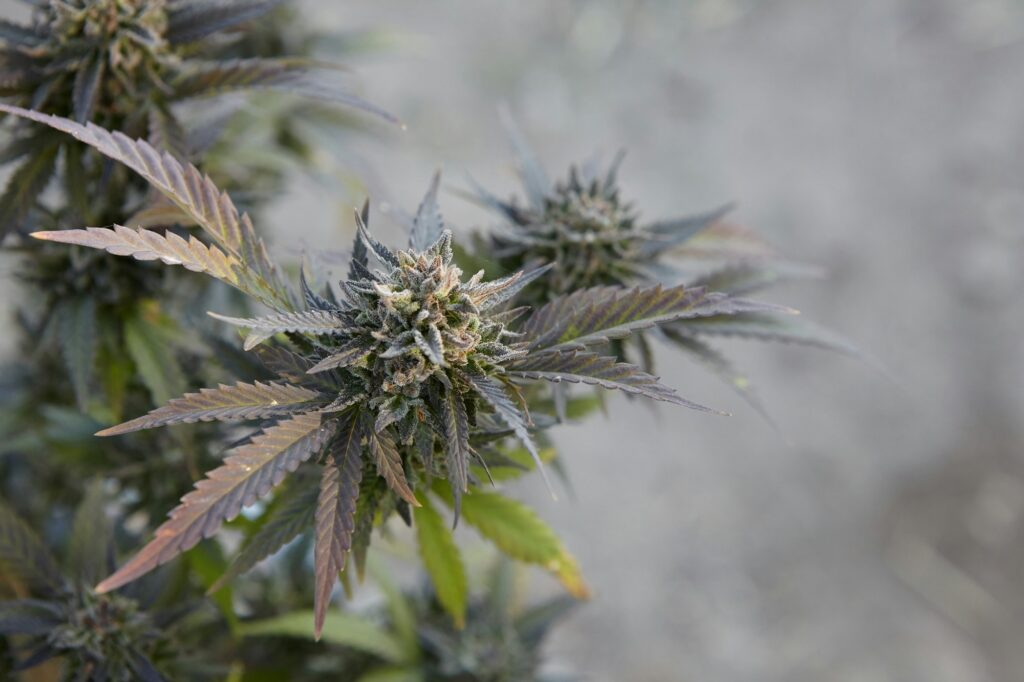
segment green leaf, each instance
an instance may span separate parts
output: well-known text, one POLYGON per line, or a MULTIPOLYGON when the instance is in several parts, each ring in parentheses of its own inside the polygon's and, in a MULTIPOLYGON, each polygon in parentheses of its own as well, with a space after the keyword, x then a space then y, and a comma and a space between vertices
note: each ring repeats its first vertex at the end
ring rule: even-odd
POLYGON ((225 571, 209 589, 208 593, 215 593, 234 578, 245 573, 267 558, 275 554, 287 544, 314 525, 319 491, 314 487, 307 487, 293 494, 278 508, 271 511, 268 519, 246 542, 225 571))
POLYGON ((79 409, 84 411, 90 396, 90 386, 94 374, 97 352, 97 327, 95 299, 89 294, 80 298, 67 301, 57 309, 58 321, 58 338, 64 362, 68 370, 79 409))
POLYGON ((434 586, 439 602, 451 616, 457 629, 464 628, 468 598, 468 583, 459 550, 449 529, 441 516, 433 507, 424 495, 420 500, 422 506, 414 509, 413 514, 420 553, 427 572, 434 586))
POLYGON ((332 447, 326 462, 321 480, 315 522, 315 545, 314 552, 315 584, 314 599, 315 621, 314 628, 316 639, 320 637, 333 589, 346 562, 346 557, 352 546, 352 536, 355 524, 354 517, 363 470, 362 423, 356 410, 351 410, 339 420, 339 435, 332 447))
POLYGON ((104 577, 111 569, 114 558, 113 531, 105 512, 107 497, 101 481, 96 480, 89 483, 82 501, 76 511, 70 536, 67 563, 70 572, 90 586, 104 577))
POLYGON ((124 320, 124 337, 127 350, 133 361, 143 382, 151 394, 154 403, 162 405, 185 391, 186 381, 177 364, 172 358, 168 358, 168 348, 162 341, 161 332, 146 319, 143 313, 124 320))
POLYGON ((391 620, 390 625, 391 630, 395 632, 396 638, 402 645, 404 652, 403 660, 410 664, 416 663, 420 655, 420 650, 416 626, 416 617, 410 602, 392 580, 385 569, 375 563, 370 568, 375 581, 385 595, 391 620))
POLYGON ((421 670, 414 667, 391 667, 378 669, 369 672, 358 678, 355 682, 426 682, 425 673, 421 670))
POLYGON ((314 408, 317 402, 323 403, 324 399, 317 392, 298 386, 289 384, 256 382, 252 384, 240 382, 233 386, 223 385, 216 389, 203 388, 197 393, 190 393, 148 413, 144 416, 99 432, 99 436, 112 436, 166 425, 204 421, 238 421, 276 417, 302 412, 307 412, 314 408))
POLYGON ((585 352, 569 351, 556 353, 538 353, 513 362, 508 369, 509 376, 556 382, 583 383, 617 390, 683 406, 700 411, 712 412, 716 411, 685 399, 678 395, 675 390, 661 383, 658 379, 632 364, 619 362, 614 357, 585 352))
POLYGON ((589 593, 575 559, 569 554, 553 531, 531 509, 516 501, 496 493, 474 490, 462 499, 462 512, 464 520, 477 529, 481 535, 491 541, 504 553, 517 560, 543 567, 557 577, 569 593, 580 599, 589 598, 589 593))
POLYGON ((374 655, 386 661, 398 663, 404 659, 401 645, 388 633, 373 623, 356 615, 334 611, 324 619, 322 631, 319 635, 312 628, 313 615, 312 611, 297 611, 274 618, 241 624, 239 632, 243 637, 273 636, 318 639, 331 644, 349 647, 374 655))
POLYGON ((234 454, 226 458, 223 465, 207 474, 169 515, 169 519, 156 531, 155 538, 124 566, 97 586, 98 593, 108 592, 132 581, 194 546, 202 539, 212 536, 223 523, 236 517, 242 508, 264 497, 290 473, 322 447, 332 434, 332 424, 321 425, 321 415, 314 413, 299 416, 272 426, 246 444, 237 448, 234 454))
POLYGON ((65 581, 53 557, 38 537, 25 522, 13 513, 7 506, 0 504, 0 573, 4 577, 24 586, 36 589, 48 594, 57 592, 64 586, 65 581))
POLYGON ((58 141, 52 141, 32 153, 9 177, 5 191, 0 197, 0 239, 9 231, 18 227, 36 204, 39 197, 45 189, 55 170, 57 156, 60 145, 58 141))

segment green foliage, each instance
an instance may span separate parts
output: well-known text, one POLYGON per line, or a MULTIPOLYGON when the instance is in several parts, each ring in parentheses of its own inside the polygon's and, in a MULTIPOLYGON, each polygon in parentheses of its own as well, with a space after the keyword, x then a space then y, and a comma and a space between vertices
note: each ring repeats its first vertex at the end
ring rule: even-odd
MULTIPOLYGON (((466 279, 453 261, 452 234, 444 229, 436 199, 439 178, 435 178, 414 218, 407 250, 392 251, 368 232, 368 208, 355 215, 358 232, 348 278, 335 290, 313 291, 303 277, 301 303, 285 286, 247 217, 199 171, 124 135, 4 106, 6 112, 50 124, 135 170, 192 218, 233 261, 230 284, 275 309, 269 316, 249 319, 220 318, 252 329, 247 348, 274 341, 263 361, 279 389, 311 398, 288 408, 266 392, 247 392, 245 406, 250 415, 282 411, 288 418, 264 429, 242 445, 188 495, 142 551, 98 587, 102 592, 127 584, 209 536, 246 506, 264 497, 303 462, 314 458, 323 468, 315 518, 316 631, 322 626, 335 577, 344 566, 356 529, 375 525, 354 516, 361 509, 358 503, 365 463, 373 463, 389 489, 382 508, 408 516, 408 505, 425 499, 416 492, 435 478, 447 479, 457 521, 463 496, 479 483, 470 470, 473 459, 488 464, 472 443, 514 434, 523 444, 538 469, 544 468, 530 430, 528 379, 582 381, 691 406, 637 366, 593 355, 592 349, 642 329, 694 316, 771 308, 729 296, 682 289, 584 290, 568 300, 556 299, 520 323, 521 313, 506 309, 527 286, 545 274, 543 268, 486 282, 482 271, 466 279)), ((238 411, 212 411, 200 392, 104 434, 118 433, 150 425, 239 417, 238 411)), ((439 569, 431 572, 437 580, 455 563, 430 509, 418 512, 422 550, 439 569)), ((68 229, 36 236, 108 250, 109 243, 88 232, 68 229)), ((460 617, 458 591, 451 589, 443 597, 457 621, 460 617)), ((549 556, 549 568, 566 576, 576 569, 549 556)), ((501 547, 510 536, 485 523, 501 547)), ((565 580, 573 592, 582 593, 575 576, 565 580)), ((137 255, 138 251, 114 249, 116 255, 137 255)))
POLYGON ((33 532, 4 505, 0 509, 0 634, 14 638, 19 644, 12 669, 0 661, 0 671, 29 670, 54 659, 61 661, 64 680, 158 681, 168 679, 209 679, 193 657, 195 641, 190 642, 186 634, 196 634, 203 626, 193 607, 186 608, 161 606, 161 592, 169 597, 174 588, 164 580, 154 579, 146 589, 101 596, 90 587, 93 581, 110 570, 114 557, 112 528, 105 514, 105 493, 98 484, 90 485, 73 521, 68 552, 68 574, 61 574, 55 559, 33 532))
MULTIPOLYGON (((290 670, 292 680, 346 679, 356 682, 404 681, 437 682, 513 682, 548 679, 542 671, 544 641, 553 626, 570 614, 577 602, 568 597, 559 597, 526 607, 517 588, 516 575, 509 563, 498 563, 489 575, 485 591, 473 594, 466 606, 467 622, 461 627, 454 626, 437 591, 429 587, 401 592, 380 569, 374 574, 387 599, 384 607, 353 614, 329 614, 321 641, 331 646, 332 652, 321 657, 318 665, 325 671, 319 674, 308 665, 290 670)), ((308 613, 299 611, 244 624, 242 633, 265 642, 272 638, 285 638, 293 641, 313 638, 308 613)))

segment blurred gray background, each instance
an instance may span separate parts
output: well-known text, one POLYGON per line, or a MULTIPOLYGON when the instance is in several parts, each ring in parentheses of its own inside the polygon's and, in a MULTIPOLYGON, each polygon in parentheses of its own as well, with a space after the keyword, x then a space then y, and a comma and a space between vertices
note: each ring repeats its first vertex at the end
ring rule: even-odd
MULTIPOLYGON (((726 419, 613 398, 614 424, 598 419, 560 434, 576 497, 553 503, 537 479, 519 488, 563 536, 584 567, 596 597, 557 633, 548 651, 558 667, 597 681, 812 680, 965 682, 1024 679, 1024 310, 1018 299, 1024 277, 1024 2, 1013 0, 685 0, 638 1, 356 0, 306 3, 309 13, 327 29, 387 28, 392 38, 387 47, 352 64, 366 96, 401 116, 409 130, 346 142, 376 203, 414 209, 435 167, 443 165, 450 187, 464 186, 467 173, 504 196, 517 189, 510 154, 496 111, 508 102, 553 174, 597 151, 629 150, 620 178, 650 218, 700 211, 736 199, 735 219, 761 232, 782 254, 827 268, 828 279, 780 287, 770 296, 843 333, 881 360, 895 378, 890 381, 863 362, 812 350, 734 343, 727 348, 753 378, 787 438, 783 439, 714 379, 666 351, 658 357, 665 380, 693 399, 735 412, 726 419)), ((276 248, 349 244, 352 197, 312 186, 296 189, 273 213, 276 248)), ((487 223, 487 215, 448 192, 442 206, 458 231, 487 223)))

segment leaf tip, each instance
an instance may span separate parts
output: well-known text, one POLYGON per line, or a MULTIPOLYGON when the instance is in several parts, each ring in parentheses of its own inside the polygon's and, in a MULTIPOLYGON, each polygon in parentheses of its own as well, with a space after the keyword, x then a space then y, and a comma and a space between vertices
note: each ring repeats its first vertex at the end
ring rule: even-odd
POLYGON ((55 241, 59 235, 59 231, 37 231, 30 233, 30 236, 35 239, 46 241, 55 241))

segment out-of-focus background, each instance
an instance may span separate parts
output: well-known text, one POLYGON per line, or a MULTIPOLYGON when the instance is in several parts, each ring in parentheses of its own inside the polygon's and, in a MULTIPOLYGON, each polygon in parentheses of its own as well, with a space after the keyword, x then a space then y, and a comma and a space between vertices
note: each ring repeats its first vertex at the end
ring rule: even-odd
MULTIPOLYGON (((324 29, 386 28, 391 40, 353 65, 366 96, 404 118, 409 130, 347 142, 377 203, 413 209, 438 164, 452 187, 464 186, 467 174, 505 196, 517 187, 497 108, 507 102, 553 174, 597 152, 629 149, 621 184, 651 218, 700 211, 736 199, 735 219, 759 231, 784 254, 828 269, 827 279, 779 287, 772 297, 845 334, 887 366, 891 379, 856 360, 816 351, 737 343, 728 348, 758 384, 784 439, 707 374, 666 351, 658 357, 665 380, 693 399, 735 412, 726 419, 614 398, 615 424, 598 419, 560 433, 575 494, 553 503, 537 479, 520 486, 576 553, 596 595, 554 638, 549 653, 557 667, 596 681, 733 680, 820 680, 964 682, 1024 679, 1024 307, 1018 299, 1024 279, 1024 6, 1020 0, 519 0, 397 0, 309 2, 305 9, 324 29)), ((272 211, 277 249, 348 245, 353 197, 312 185, 295 191, 272 211)), ((449 191, 442 206, 458 231, 486 223, 487 216, 449 191)))

